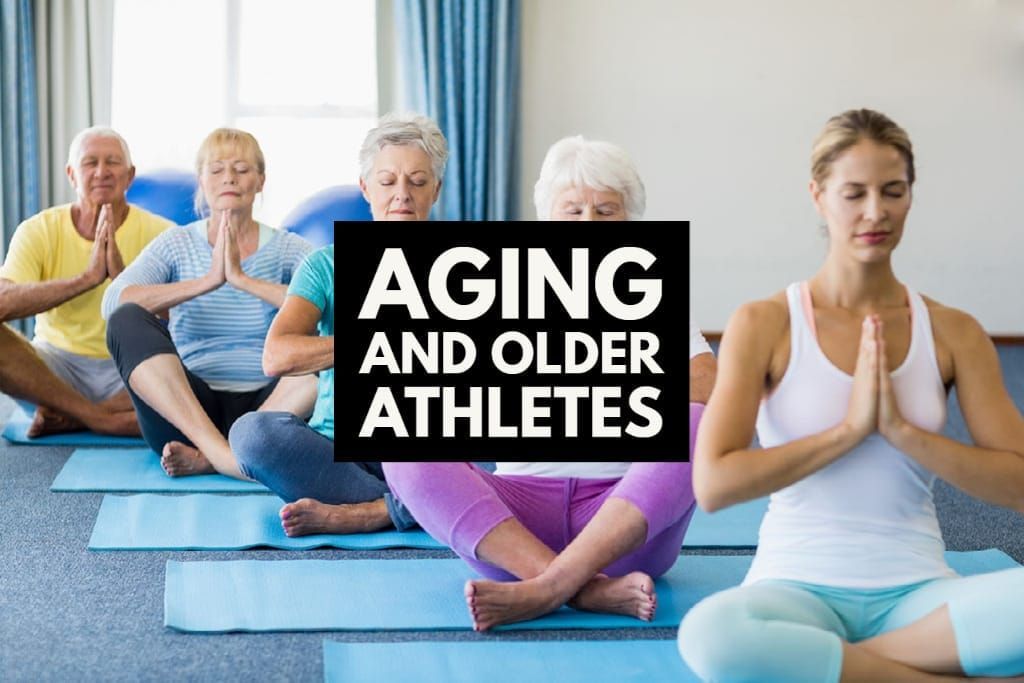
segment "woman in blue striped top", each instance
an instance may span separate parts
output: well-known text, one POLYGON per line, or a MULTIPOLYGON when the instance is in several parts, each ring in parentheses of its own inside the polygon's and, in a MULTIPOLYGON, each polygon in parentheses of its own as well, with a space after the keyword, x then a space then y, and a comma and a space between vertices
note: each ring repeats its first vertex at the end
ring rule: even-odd
POLYGON ((265 160, 255 137, 243 131, 224 128, 213 131, 204 141, 196 158, 199 181, 197 204, 209 206, 209 218, 163 232, 111 285, 103 298, 102 315, 108 320, 107 343, 136 408, 143 437, 152 449, 162 454, 161 465, 170 476, 215 472, 244 479, 225 438, 237 417, 256 408, 282 410, 309 416, 316 396, 315 376, 274 380, 263 373, 261 361, 265 337, 296 269, 313 247, 298 235, 269 227, 253 219, 253 204, 265 181, 265 160), (168 312, 171 316, 167 327, 158 317, 168 312))

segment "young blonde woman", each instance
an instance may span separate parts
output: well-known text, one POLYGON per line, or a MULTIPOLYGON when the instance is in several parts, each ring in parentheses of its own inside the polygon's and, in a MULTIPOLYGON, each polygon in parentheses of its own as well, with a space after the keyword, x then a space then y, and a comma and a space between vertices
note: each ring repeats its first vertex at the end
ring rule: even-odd
POLYGON ((700 677, 714 681, 943 681, 962 676, 1015 676, 1024 672, 1024 567, 961 579, 947 564, 931 488, 937 476, 987 502, 1024 511, 1024 421, 1005 390, 994 345, 974 318, 921 295, 896 278, 891 257, 903 234, 915 177, 912 147, 906 132, 882 113, 853 109, 829 120, 813 148, 811 196, 829 231, 829 252, 817 274, 766 299, 744 305, 732 316, 723 338, 715 387, 701 421, 694 459, 694 488, 700 506, 711 511, 771 493, 754 562, 742 586, 711 596, 688 613, 678 633, 681 656, 700 677), (948 390, 954 386, 975 445, 962 444, 943 436, 948 390), (756 426, 763 450, 748 449, 756 426))

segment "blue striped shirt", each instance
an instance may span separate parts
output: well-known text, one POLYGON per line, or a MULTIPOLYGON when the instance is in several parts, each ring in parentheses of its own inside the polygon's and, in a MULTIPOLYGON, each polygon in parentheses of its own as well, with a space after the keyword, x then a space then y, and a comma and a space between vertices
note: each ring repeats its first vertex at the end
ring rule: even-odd
MULTIPOLYGON (((239 391, 258 388, 271 381, 262 371, 262 352, 268 329, 278 309, 255 296, 225 283, 216 289, 171 308, 169 331, 184 365, 215 389, 239 391)), ((212 247, 208 242, 205 218, 183 227, 170 228, 154 239, 130 265, 111 283, 104 296, 101 311, 106 320, 120 303, 121 294, 127 286, 164 284, 202 278, 211 268, 212 247)), ((307 254, 313 251, 313 246, 299 235, 276 229, 270 239, 242 262, 242 269, 248 276, 266 281, 287 285, 307 254)))

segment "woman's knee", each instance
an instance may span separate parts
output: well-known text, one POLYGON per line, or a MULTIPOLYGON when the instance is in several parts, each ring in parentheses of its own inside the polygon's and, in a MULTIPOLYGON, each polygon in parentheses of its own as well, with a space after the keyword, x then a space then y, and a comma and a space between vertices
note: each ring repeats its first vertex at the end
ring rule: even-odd
POLYGON ((670 570, 680 559, 680 551, 686 531, 692 516, 692 507, 690 512, 671 526, 665 529, 658 535, 649 539, 645 548, 641 551, 646 561, 642 570, 656 578, 661 576, 670 570))
POLYGON ((643 515, 647 523, 647 541, 651 540, 678 524, 688 525, 695 503, 692 485, 692 465, 688 462, 633 462, 626 474, 615 487, 610 496, 624 499, 633 504, 643 515))
POLYGON ((127 334, 137 330, 151 314, 143 307, 135 303, 124 303, 117 307, 107 320, 107 341, 109 347, 112 341, 123 337, 127 334))
POLYGON ((267 466, 271 460, 278 458, 286 450, 280 442, 281 413, 254 411, 244 414, 233 423, 229 431, 228 438, 231 449, 240 466, 244 469, 251 471, 267 466))
POLYGON ((950 617, 952 621, 962 668, 969 676, 983 676, 1004 677, 1024 675, 1024 623, 1019 616, 1024 609, 1024 569, 1018 568, 956 580, 974 582, 970 590, 954 597, 949 603, 950 617))
POLYGON ((742 595, 742 589, 731 589, 705 599, 693 607, 685 616, 679 628, 677 644, 680 654, 685 662, 702 680, 725 681, 756 680, 757 667, 747 660, 756 647, 758 640, 742 595), (748 674, 754 674, 754 678, 748 678, 748 674))
POLYGON ((136 303, 126 303, 120 305, 108 318, 106 332, 106 344, 123 377, 129 369, 126 365, 137 364, 140 350, 145 350, 150 346, 159 346, 162 339, 170 339, 169 334, 155 315, 136 303))

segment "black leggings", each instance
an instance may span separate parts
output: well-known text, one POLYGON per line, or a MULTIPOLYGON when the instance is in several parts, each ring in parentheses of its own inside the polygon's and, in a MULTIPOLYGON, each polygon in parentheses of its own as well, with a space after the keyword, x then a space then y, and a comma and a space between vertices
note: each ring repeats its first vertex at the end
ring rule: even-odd
MULTIPOLYGON (((107 345, 134 405, 142 435, 149 447, 159 453, 168 441, 178 441, 195 446, 180 430, 152 408, 133 391, 129 383, 129 377, 138 365, 152 356, 169 353, 181 360, 167 327, 158 317, 137 304, 127 303, 119 306, 109 318, 107 328, 107 345)), ((243 414, 258 409, 276 386, 276 379, 260 389, 246 392, 217 391, 181 364, 192 392, 217 429, 226 437, 232 424, 243 414)))

